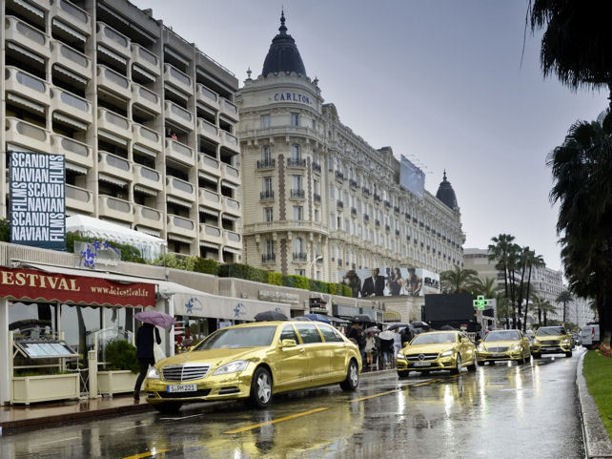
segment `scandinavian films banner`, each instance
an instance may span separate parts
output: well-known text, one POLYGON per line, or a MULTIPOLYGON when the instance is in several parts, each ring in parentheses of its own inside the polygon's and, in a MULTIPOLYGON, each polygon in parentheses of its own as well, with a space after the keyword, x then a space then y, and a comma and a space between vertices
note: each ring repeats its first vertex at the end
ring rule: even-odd
POLYGON ((9 158, 10 214, 11 242, 26 245, 63 251, 65 247, 65 167, 64 156, 45 153, 22 152, 10 151, 9 158))

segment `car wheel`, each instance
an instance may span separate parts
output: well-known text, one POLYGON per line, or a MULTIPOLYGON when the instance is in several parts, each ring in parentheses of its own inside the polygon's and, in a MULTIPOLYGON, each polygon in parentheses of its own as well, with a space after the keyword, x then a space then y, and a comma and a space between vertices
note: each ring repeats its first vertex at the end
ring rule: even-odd
POLYGON ((567 357, 572 357, 573 353, 572 355, 572 351, 568 351, 570 352, 566 352, 565 355, 567 357))
POLYGON ((355 391, 359 384, 359 375, 357 363, 353 360, 351 360, 348 367, 347 372, 346 379, 340 383, 341 388, 345 391, 355 391))
POLYGON ((476 368, 478 364, 476 357, 474 357, 474 359, 471 365, 468 366, 468 371, 476 371, 476 368))
POLYGON ((249 400, 250 405, 256 408, 262 409, 270 406, 272 398, 272 379, 269 371, 265 367, 260 367, 255 370, 252 379, 249 400))
POLYGON ((451 370, 451 374, 459 374, 461 370, 461 358, 460 354, 458 354, 456 360, 456 366, 455 368, 451 370))
POLYGON ((533 354, 532 354, 534 359, 538 359, 542 356, 541 355, 540 353, 535 353, 533 354))
POLYGON ((398 376, 399 378, 403 378, 408 377, 410 372, 408 371, 398 371, 398 376))
POLYGON ((164 414, 173 414, 178 413, 182 404, 179 402, 163 402, 165 403, 154 404, 153 406, 159 413, 164 414))
POLYGON ((476 365, 478 366, 482 366, 486 363, 484 361, 480 361, 476 360, 476 365))

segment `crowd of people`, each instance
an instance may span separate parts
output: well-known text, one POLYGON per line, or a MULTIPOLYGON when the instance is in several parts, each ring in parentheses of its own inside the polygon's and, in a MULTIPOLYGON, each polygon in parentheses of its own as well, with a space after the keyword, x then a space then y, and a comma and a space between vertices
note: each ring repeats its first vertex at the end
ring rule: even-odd
POLYGON ((356 344, 360 348, 363 364, 363 371, 368 371, 395 368, 395 357, 405 344, 411 341, 417 331, 408 324, 402 324, 405 326, 390 327, 382 331, 375 325, 364 327, 365 323, 358 320, 353 320, 350 327, 345 335, 356 344))

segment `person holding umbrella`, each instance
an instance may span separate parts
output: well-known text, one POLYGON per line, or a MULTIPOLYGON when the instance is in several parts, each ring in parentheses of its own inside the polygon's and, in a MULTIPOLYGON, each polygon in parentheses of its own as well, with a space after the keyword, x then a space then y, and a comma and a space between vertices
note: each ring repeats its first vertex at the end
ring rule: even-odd
POLYGON ((135 383, 134 392, 134 400, 139 403, 140 397, 140 392, 141 386, 147 374, 149 366, 155 364, 154 349, 154 342, 161 345, 161 339, 158 328, 151 324, 152 323, 143 322, 137 332, 136 339, 136 355, 139 362, 140 371, 135 383))

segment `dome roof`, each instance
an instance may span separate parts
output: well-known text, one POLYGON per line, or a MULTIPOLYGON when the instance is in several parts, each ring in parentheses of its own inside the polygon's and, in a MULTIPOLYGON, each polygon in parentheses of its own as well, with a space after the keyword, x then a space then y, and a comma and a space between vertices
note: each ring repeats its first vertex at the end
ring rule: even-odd
POLYGON ((458 209, 458 205, 454 189, 452 187, 451 183, 447 180, 446 176, 446 172, 444 170, 443 180, 440 184, 437 192, 435 196, 447 206, 453 210, 458 209))
POLYGON ((265 78, 269 73, 294 72, 303 76, 307 76, 304 65, 294 40, 291 35, 287 34, 287 30, 285 23, 284 10, 281 14, 279 32, 273 39, 264 62, 262 74, 265 78))

